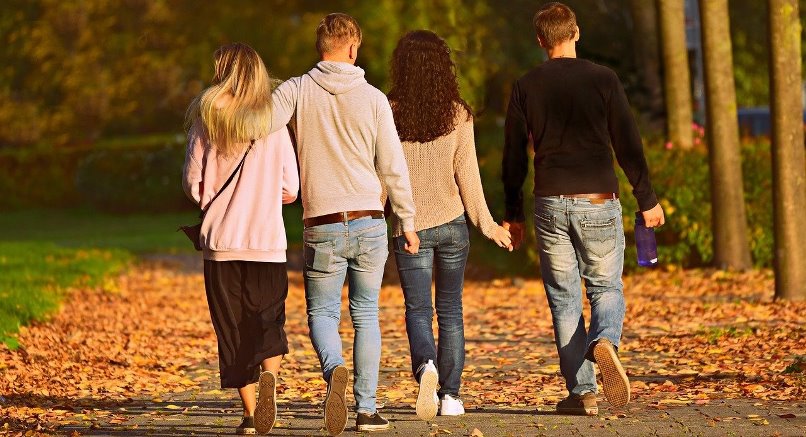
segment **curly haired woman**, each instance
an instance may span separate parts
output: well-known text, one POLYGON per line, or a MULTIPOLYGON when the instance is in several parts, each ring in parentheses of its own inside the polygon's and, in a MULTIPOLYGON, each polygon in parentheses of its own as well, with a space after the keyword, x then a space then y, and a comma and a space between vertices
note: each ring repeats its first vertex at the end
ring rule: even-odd
POLYGON ((493 220, 485 201, 475 149, 473 119, 469 106, 460 96, 455 68, 446 42, 431 31, 419 30, 407 33, 397 44, 391 64, 392 87, 389 96, 395 121, 409 169, 416 210, 415 227, 421 243, 418 254, 407 253, 400 223, 393 221, 395 254, 406 306, 406 325, 414 374, 420 385, 416 408, 418 417, 430 421, 437 413, 454 416, 464 414, 463 404, 459 397, 460 381, 464 363, 464 334, 462 304, 464 275, 469 249, 469 236, 465 216, 488 238, 502 248, 510 248, 511 235, 493 220), (433 314, 431 289, 432 275, 435 279, 435 303, 438 320, 438 350, 432 331, 433 314))
POLYGON ((238 389, 243 405, 243 418, 236 434, 268 433, 274 425, 276 416, 275 389, 282 358, 289 350, 284 328, 288 279, 286 267, 286 239, 281 205, 295 201, 299 187, 296 160, 289 133, 286 129, 269 134, 271 81, 261 58, 250 46, 237 43, 221 47, 215 53, 215 72, 212 84, 192 102, 187 112, 188 142, 183 174, 185 193, 205 211, 200 237, 204 258, 204 275, 208 304, 218 343, 221 387, 238 389), (260 389, 257 403, 255 385, 258 380, 260 389))

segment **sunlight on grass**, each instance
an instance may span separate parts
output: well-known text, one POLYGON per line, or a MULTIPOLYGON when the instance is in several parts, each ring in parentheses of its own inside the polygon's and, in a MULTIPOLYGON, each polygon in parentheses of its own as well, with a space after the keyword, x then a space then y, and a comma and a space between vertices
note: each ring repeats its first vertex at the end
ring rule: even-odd
POLYGON ((100 285, 105 277, 119 272, 128 265, 132 258, 128 252, 117 249, 84 249, 59 247, 52 243, 36 242, 0 242, 0 342, 5 343, 13 349, 18 346, 14 335, 21 326, 35 320, 42 320, 57 309, 68 288, 76 286, 86 286, 91 287, 100 285))
MULTIPOLYGON (((69 287, 86 286, 90 287, 102 284, 105 278, 118 273, 138 255, 153 253, 195 255, 195 251, 183 233, 175 231, 179 225, 197 223, 198 213, 194 211, 172 213, 119 215, 82 210, 25 210, 0 214, 0 342, 14 348, 18 346, 14 335, 22 325, 45 318, 57 310, 69 287)), ((290 246, 300 246, 302 233, 301 207, 297 204, 284 208, 284 217, 290 246)))

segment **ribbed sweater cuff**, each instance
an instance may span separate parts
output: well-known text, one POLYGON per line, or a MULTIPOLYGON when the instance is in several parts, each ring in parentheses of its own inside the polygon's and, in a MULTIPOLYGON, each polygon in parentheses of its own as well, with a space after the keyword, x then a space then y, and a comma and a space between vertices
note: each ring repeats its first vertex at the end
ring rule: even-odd
POLYGON ((402 229, 403 227, 403 232, 414 232, 415 230, 415 223, 414 218, 407 218, 405 219, 401 219, 402 229))

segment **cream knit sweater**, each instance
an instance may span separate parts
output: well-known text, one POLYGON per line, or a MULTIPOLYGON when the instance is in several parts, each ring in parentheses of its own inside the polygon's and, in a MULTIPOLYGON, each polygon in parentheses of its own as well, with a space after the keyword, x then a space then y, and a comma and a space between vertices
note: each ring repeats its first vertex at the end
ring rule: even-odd
MULTIPOLYGON (((403 141, 402 145, 409 171, 416 212, 414 219, 415 230, 419 231, 444 224, 467 212, 469 219, 487 238, 491 238, 497 225, 487 207, 482 186, 476 152, 472 118, 462 109, 457 116, 456 128, 451 132, 430 142, 423 143, 403 141)), ((392 226, 393 236, 403 235, 403 229, 399 219, 393 215, 392 226)))

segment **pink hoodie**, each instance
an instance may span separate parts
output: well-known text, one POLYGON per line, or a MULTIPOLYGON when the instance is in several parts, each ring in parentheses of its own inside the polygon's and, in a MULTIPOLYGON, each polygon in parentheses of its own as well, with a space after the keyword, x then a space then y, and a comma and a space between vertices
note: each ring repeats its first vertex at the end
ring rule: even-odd
MULTIPOLYGON (((299 182, 295 153, 287 129, 282 129, 264 138, 258 139, 249 153, 242 168, 222 194, 217 198, 208 211, 202 223, 201 242, 205 259, 217 261, 233 261, 286 262, 287 243, 282 215, 282 204, 292 203, 297 197, 299 182)), ((185 193, 203 209, 222 187, 242 158, 243 153, 227 158, 219 156, 211 145, 202 127, 197 125, 190 130, 183 172, 183 186, 185 193)))

